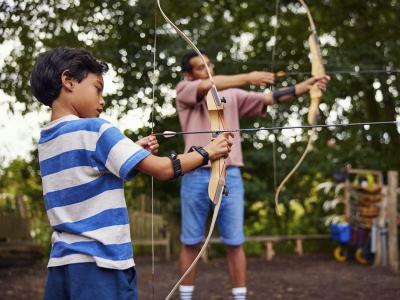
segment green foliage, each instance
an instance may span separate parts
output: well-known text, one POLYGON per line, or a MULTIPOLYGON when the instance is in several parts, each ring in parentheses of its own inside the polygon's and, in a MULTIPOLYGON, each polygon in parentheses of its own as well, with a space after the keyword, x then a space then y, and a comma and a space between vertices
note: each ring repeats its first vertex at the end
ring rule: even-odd
MULTIPOLYGON (((184 41, 173 33, 157 12, 157 69, 159 73, 155 94, 156 99, 153 106, 150 78, 152 73, 152 47, 154 40, 155 1, 25 1, 11 1, 3 1, 0 5, 0 43, 16 40, 16 45, 1 70, 0 88, 26 105, 26 111, 37 109, 29 90, 29 73, 39 52, 59 46, 84 47, 111 64, 122 87, 107 99, 107 106, 118 106, 123 113, 137 107, 152 108, 154 114, 155 131, 180 130, 176 115, 173 110, 174 101, 171 91, 180 79, 179 59, 188 48, 184 41)), ((288 183, 281 197, 286 213, 281 217, 277 217, 274 210, 274 172, 279 183, 297 161, 307 142, 306 132, 300 130, 297 137, 289 139, 282 131, 263 135, 243 135, 243 148, 246 165, 243 171, 246 191, 246 234, 310 233, 324 231, 322 220, 324 213, 321 209, 324 197, 315 192, 315 186, 329 178, 332 171, 350 162, 353 166, 381 170, 400 169, 400 160, 395 154, 400 144, 398 129, 394 126, 334 128, 319 131, 314 148, 296 174, 288 183), (276 171, 273 165, 272 134, 276 137, 276 171)), ((379 73, 356 73, 357 70, 395 70, 399 68, 400 24, 398 20, 400 4, 398 0, 382 1, 374 0, 356 1, 323 0, 309 2, 322 43, 323 57, 332 79, 322 105, 320 123, 395 120, 399 113, 399 82, 397 72, 379 73)), ((308 34, 308 21, 298 2, 286 0, 280 2, 276 42, 274 47, 274 29, 271 19, 275 12, 274 1, 253 0, 249 1, 178 1, 161 1, 165 12, 202 48, 206 48, 215 63, 217 74, 233 74, 255 70, 285 70, 288 76, 278 80, 278 86, 293 84, 307 78, 310 68, 306 41, 308 34), (271 62, 273 48, 277 56, 271 62), (242 44, 248 36, 249 45, 242 44)), ((1 190, 25 195, 30 199, 31 215, 40 219, 44 216, 36 158, 33 162, 15 161, 1 175, 1 190)), ((309 97, 303 96, 290 105, 279 108, 274 125, 285 125, 290 118, 305 124, 309 97)), ((177 182, 155 182, 156 196, 165 204, 172 216, 179 217, 179 194, 177 182)), ((140 193, 150 194, 150 178, 141 176, 127 184, 127 201, 131 207, 140 193)), ((170 139, 160 139, 162 156, 172 150, 183 151, 182 137, 170 139)), ((254 120, 244 120, 241 127, 272 126, 271 117, 254 120)), ((148 134, 150 130, 145 127, 137 132, 128 133, 131 138, 148 134)))
MULTIPOLYGON (((15 212, 16 208, 16 203, 15 198, 19 196, 23 196, 24 204, 26 208, 27 214, 30 221, 31 235, 36 240, 43 246, 46 251, 49 251, 50 239, 50 233, 51 229, 49 226, 46 213, 44 206, 42 188, 38 162, 37 151, 32 154, 33 159, 30 161, 19 159, 14 160, 11 164, 0 173, 0 190, 2 194, 15 196, 7 202, 9 204, 8 208, 15 212)), ((0 202, 0 210, 7 211, 7 204, 0 202)))

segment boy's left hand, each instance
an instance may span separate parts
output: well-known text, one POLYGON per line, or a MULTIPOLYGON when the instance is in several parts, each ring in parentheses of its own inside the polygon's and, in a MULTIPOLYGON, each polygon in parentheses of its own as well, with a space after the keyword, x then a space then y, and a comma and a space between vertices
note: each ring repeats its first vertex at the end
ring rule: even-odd
POLYGON ((153 154, 155 154, 158 152, 159 146, 157 138, 153 135, 149 135, 149 136, 142 138, 135 143, 147 150, 153 154))
POLYGON ((313 85, 317 85, 320 90, 325 91, 327 87, 328 82, 330 79, 331 78, 327 75, 323 75, 323 76, 309 78, 309 79, 304 81, 299 84, 299 94, 303 94, 302 93, 310 90, 313 85))

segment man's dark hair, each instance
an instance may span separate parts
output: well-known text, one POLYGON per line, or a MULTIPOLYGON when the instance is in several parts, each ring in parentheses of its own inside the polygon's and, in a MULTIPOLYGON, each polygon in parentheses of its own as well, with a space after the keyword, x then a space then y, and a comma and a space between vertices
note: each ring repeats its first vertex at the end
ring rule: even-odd
POLYGON ((61 76, 63 72, 80 82, 90 73, 103 74, 107 72, 108 68, 107 64, 94 58, 91 53, 86 50, 78 48, 59 47, 40 54, 32 71, 30 81, 32 93, 41 103, 51 107, 52 103, 60 94, 62 86, 61 76))
MULTIPOLYGON (((193 68, 191 64, 190 65, 190 60, 194 57, 198 56, 198 54, 196 51, 192 50, 191 50, 184 54, 181 60, 181 68, 182 72, 186 72, 191 73, 193 68)), ((200 53, 204 55, 208 55, 205 50, 201 49, 200 52, 200 53)))

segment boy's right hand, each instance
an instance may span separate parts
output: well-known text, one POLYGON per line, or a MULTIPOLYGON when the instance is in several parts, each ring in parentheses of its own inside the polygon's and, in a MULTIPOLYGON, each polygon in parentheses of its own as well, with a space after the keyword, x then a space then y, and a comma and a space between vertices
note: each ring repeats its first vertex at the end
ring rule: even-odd
POLYGON ((221 134, 206 146, 203 148, 208 152, 209 156, 209 160, 212 161, 216 160, 223 157, 226 158, 228 157, 233 142, 233 138, 234 136, 232 132, 225 132, 221 134))

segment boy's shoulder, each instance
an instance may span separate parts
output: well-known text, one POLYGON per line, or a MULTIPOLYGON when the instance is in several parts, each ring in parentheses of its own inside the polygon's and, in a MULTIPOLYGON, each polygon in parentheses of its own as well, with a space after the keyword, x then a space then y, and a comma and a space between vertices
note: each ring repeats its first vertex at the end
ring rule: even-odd
POLYGON ((110 122, 104 119, 100 118, 79 118, 75 116, 70 115, 62 118, 58 120, 52 122, 43 127, 42 128, 40 137, 39 144, 44 143, 65 134, 79 133, 90 132, 95 132, 99 133, 106 129, 102 126, 105 125, 105 128, 114 127, 110 122))
POLYGON ((82 129, 86 129, 92 131, 99 131, 102 126, 106 124, 110 126, 113 126, 110 122, 104 119, 100 118, 81 118, 77 120, 77 125, 83 127, 82 129))
POLYGON ((69 128, 74 128, 78 130, 99 131, 101 127, 105 124, 108 124, 109 126, 113 126, 110 122, 104 119, 100 118, 81 118, 74 116, 68 116, 64 118, 62 118, 52 126, 45 127, 44 129, 48 128, 52 128, 56 129, 57 127, 60 128, 64 127, 69 128))

